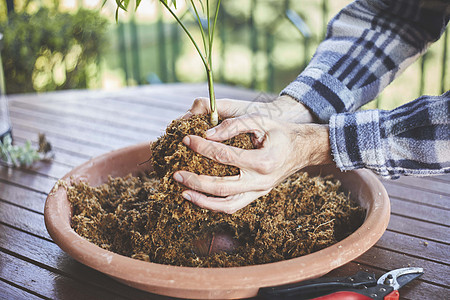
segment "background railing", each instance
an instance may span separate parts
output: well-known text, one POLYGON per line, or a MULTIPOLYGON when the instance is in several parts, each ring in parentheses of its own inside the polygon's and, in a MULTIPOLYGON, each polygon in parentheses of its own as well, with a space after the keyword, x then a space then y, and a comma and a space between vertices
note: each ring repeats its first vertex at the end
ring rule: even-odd
MULTIPOLYGON (((216 82, 238 85, 267 92, 277 93, 297 76, 307 64, 319 42, 323 39, 329 19, 351 1, 343 0, 306 0, 302 1, 284 0, 227 0, 222 2, 216 41, 216 54, 214 58, 214 67, 216 82)), ((112 21, 108 32, 110 45, 102 56, 100 87, 115 87, 127 85, 154 84, 176 82, 200 82, 205 80, 201 63, 199 59, 183 33, 157 1, 142 1, 140 9, 135 13, 120 14, 118 24, 114 22, 115 3, 111 0, 102 10, 102 14, 112 21)), ((439 94, 449 89, 450 85, 449 70, 450 63, 448 29, 440 41, 431 47, 427 54, 412 66, 391 85, 383 93, 372 106, 387 108, 393 107, 424 94, 439 94)), ((79 0, 70 9, 75 10, 80 7, 99 9, 99 4, 92 0, 88 1, 79 0)), ((181 7, 179 11, 184 11, 183 18, 190 27, 194 25, 192 12, 181 7)), ((67 10, 63 1, 59 1, 59 8, 67 10)), ((43 0, 34 2, 41 3, 47 2, 43 0)))

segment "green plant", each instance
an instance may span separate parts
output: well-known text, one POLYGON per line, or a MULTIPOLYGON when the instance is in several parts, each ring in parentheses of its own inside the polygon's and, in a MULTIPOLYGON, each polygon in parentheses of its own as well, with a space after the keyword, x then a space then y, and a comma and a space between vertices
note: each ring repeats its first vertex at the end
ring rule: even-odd
POLYGON ((46 91, 77 88, 85 88, 89 86, 89 82, 97 77, 98 60, 99 54, 106 43, 105 34, 108 23, 98 12, 85 9, 80 9, 74 14, 58 12, 56 8, 42 7, 32 14, 22 11, 11 14, 8 18, 0 22, 0 30, 4 35, 4 47, 2 53, 7 93, 20 93, 38 91, 46 91))
POLYGON ((39 149, 34 149, 32 146, 30 141, 26 141, 24 145, 22 146, 13 145, 11 136, 7 135, 0 142, 0 161, 9 166, 18 167, 29 167, 35 162, 43 159, 47 159, 51 148, 50 144, 46 140, 44 135, 39 135, 39 149))
MULTIPOLYGON (((214 83, 212 65, 212 56, 214 36, 221 0, 218 0, 213 14, 211 14, 211 1, 207 0, 203 1, 199 0, 186 0, 187 5, 191 6, 194 12, 201 35, 203 47, 203 51, 183 22, 177 15, 174 9, 177 5, 176 0, 158 0, 170 13, 178 23, 187 35, 201 58, 206 71, 210 102, 211 114, 210 121, 214 126, 218 124, 218 115, 216 105, 214 89, 214 83), (206 18, 206 33, 203 24, 203 19, 200 15, 200 6, 206 18)), ((119 9, 127 11, 130 1, 131 0, 115 0, 117 5, 116 16, 116 21, 118 18, 118 13, 119 9)), ((135 7, 137 10, 142 0, 135 0, 135 7)), ((104 4, 108 0, 104 0, 104 4)))

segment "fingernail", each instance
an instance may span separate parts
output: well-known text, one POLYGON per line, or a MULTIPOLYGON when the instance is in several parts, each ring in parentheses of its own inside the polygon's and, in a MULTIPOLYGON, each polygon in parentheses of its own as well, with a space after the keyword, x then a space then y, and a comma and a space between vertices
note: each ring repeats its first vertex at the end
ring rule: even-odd
POLYGON ((190 144, 190 138, 187 136, 182 139, 184 140, 182 140, 185 145, 189 146, 190 144))
POLYGON ((214 135, 216 133, 216 129, 214 128, 212 128, 208 130, 205 132, 206 137, 207 136, 208 137, 214 135))
POLYGON ((181 183, 182 181, 183 183, 183 178, 179 173, 175 173, 173 176, 174 180, 176 180, 176 181, 181 183))
POLYGON ((189 193, 187 193, 183 192, 182 194, 183 198, 184 198, 189 201, 191 201, 191 197, 189 193))

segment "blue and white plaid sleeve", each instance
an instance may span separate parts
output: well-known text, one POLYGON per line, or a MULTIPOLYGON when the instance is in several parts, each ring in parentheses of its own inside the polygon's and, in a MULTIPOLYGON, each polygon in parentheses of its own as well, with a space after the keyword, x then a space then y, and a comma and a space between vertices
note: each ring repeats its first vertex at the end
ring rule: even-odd
POLYGON ((425 52, 429 45, 441 36, 450 18, 450 4, 448 0, 427 1, 423 0, 357 0, 345 8, 329 22, 326 40, 321 43, 307 68, 290 84, 280 93, 289 95, 306 105, 323 122, 330 122, 330 140, 334 157, 338 167, 344 170, 366 167, 384 176, 394 178, 401 174, 418 175, 441 174, 449 171, 450 152, 448 130, 449 122, 448 113, 449 97, 448 93, 438 97, 422 97, 405 106, 391 112, 373 111, 352 113, 363 105, 372 100, 409 65, 425 52), (434 113, 437 105, 446 108, 446 115, 434 113), (417 127, 410 127, 409 120, 419 120, 417 127), (430 136, 426 138, 415 130, 426 132, 430 136), (428 114, 415 112, 419 107, 428 114), (420 154, 412 148, 421 148, 420 154), (412 130, 397 130, 408 127, 412 130))
POLYGON ((373 110, 359 111, 355 113, 345 113, 333 115, 330 120, 330 142, 335 162, 338 167, 343 170, 350 170, 358 168, 369 168, 385 178, 396 178, 400 175, 426 176, 442 174, 450 172, 450 91, 440 96, 423 96, 391 111, 373 110))

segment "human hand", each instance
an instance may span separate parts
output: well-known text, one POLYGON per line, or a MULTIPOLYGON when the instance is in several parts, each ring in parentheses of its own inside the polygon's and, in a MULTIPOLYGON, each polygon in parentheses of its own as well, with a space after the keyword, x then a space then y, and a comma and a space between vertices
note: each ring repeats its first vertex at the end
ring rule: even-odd
POLYGON ((183 197, 202 207, 227 213, 233 213, 250 203, 257 198, 264 195, 290 175, 306 166, 325 164, 332 162, 327 125, 311 124, 300 124, 280 122, 264 116, 252 114, 233 118, 225 119, 222 123, 206 132, 206 139, 192 135, 186 136, 182 141, 194 151, 220 163, 235 166, 240 169, 240 174, 235 176, 217 177, 196 174, 185 171, 179 171, 174 174, 174 179, 189 188, 182 193, 183 197), (257 149, 245 150, 219 143, 241 133, 251 133, 257 149), (205 196, 209 194, 215 196, 205 196))
MULTIPOLYGON (((228 118, 242 116, 248 114, 257 114, 266 116, 273 119, 278 119, 285 122, 302 123, 313 123, 317 122, 317 118, 313 115, 307 107, 290 96, 284 95, 269 102, 250 101, 231 99, 218 99, 216 102, 219 116, 225 119, 228 118)), ((210 113, 210 104, 208 98, 196 98, 190 110, 181 118, 188 118, 194 115, 210 113)))

